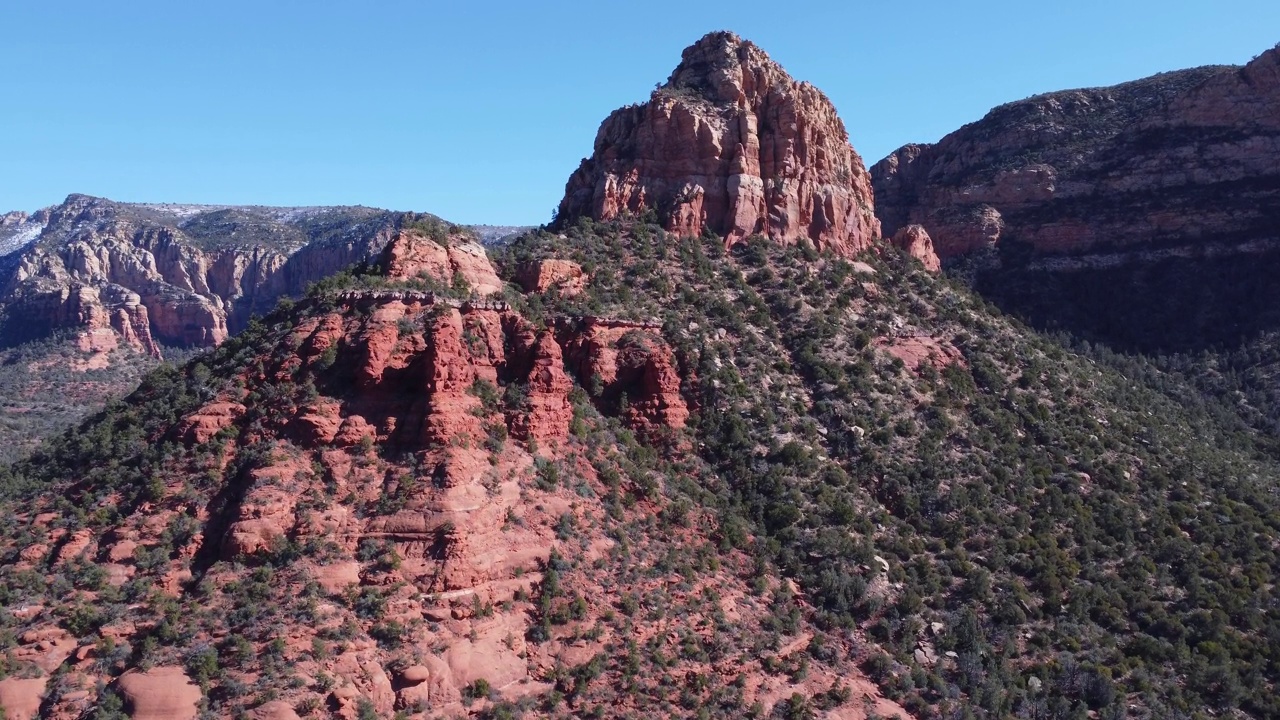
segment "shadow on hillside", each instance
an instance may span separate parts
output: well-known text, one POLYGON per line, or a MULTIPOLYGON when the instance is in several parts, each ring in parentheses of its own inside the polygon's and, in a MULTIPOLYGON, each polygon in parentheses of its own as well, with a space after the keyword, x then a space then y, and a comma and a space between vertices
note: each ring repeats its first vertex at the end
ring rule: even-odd
POLYGON ((1235 348, 1270 330, 1280 329, 1280 284, 1277 280, 1280 252, 1222 258, 1167 258, 1147 264, 1066 272, 1024 269, 977 270, 974 274, 974 289, 1002 310, 1043 331, 1064 331, 1091 342, 1104 344, 1117 351, 1157 355, 1235 348))

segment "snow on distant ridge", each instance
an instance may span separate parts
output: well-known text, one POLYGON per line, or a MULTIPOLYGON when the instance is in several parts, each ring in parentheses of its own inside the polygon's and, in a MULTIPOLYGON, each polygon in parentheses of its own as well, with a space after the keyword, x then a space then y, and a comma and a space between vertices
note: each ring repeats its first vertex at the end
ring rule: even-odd
POLYGON ((221 210, 231 206, 162 203, 158 204, 140 203, 135 206, 180 219, 187 219, 203 213, 221 210))
POLYGON ((12 232, 5 230, 0 230, 0 257, 6 256, 19 251, 38 238, 46 226, 46 222, 41 222, 34 219, 29 219, 12 227, 12 232))
POLYGON ((367 209, 360 206, 279 206, 233 205, 184 204, 176 203, 137 203, 131 205, 183 221, 189 220, 200 215, 227 210, 237 210, 254 213, 278 222, 293 223, 310 219, 325 214, 356 209, 367 209))

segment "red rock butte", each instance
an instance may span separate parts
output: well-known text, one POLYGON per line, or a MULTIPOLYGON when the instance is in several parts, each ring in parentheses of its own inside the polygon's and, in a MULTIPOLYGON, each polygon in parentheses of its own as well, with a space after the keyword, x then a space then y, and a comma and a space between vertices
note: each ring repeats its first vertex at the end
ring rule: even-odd
POLYGON ((724 237, 728 246, 758 233, 788 244, 808 237, 817 247, 848 255, 869 247, 881 231, 874 213, 871 180, 830 100, 812 84, 797 81, 758 47, 729 32, 714 32, 688 48, 666 84, 656 89, 646 103, 616 109, 600 126, 593 152, 569 178, 557 218, 562 224, 585 216, 605 221, 623 214, 654 210, 669 232, 696 236, 708 229, 724 237))

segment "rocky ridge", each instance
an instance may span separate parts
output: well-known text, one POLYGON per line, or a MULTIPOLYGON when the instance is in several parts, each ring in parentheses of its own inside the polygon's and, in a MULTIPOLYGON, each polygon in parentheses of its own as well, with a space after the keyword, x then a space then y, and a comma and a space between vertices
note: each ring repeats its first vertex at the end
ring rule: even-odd
POLYGON ((1243 342, 1280 325, 1273 275, 1280 251, 1280 48, 1265 51, 1244 67, 1206 67, 1167 73, 1113 87, 1055 92, 1004 105, 932 145, 907 145, 872 167, 878 213, 888 234, 918 224, 931 237, 938 256, 957 265, 983 295, 1041 327, 1066 330, 1115 347, 1146 352, 1191 351, 1243 342))
POLYGON ((244 327, 251 315, 269 310, 280 297, 301 295, 306 286, 352 264, 376 256, 405 218, 402 214, 364 208, 272 208, 128 204, 74 194, 63 203, 29 218, 22 214, 6 215, 10 251, 0 259, 0 302, 5 312, 3 335, 12 342, 48 334, 60 329, 83 333, 112 329, 122 343, 156 355, 161 344, 182 347, 210 347, 244 327))
POLYGON ((888 235, 913 222, 926 228, 944 260, 1004 244, 1025 246, 1038 255, 1079 256, 1094 253, 1230 244, 1274 236, 1280 193, 1280 50, 1268 50, 1243 67, 1206 67, 1167 73, 1113 87, 1055 92, 1004 105, 932 145, 906 145, 872 167, 878 214, 888 235))
POLYGON ((570 177, 557 215, 562 224, 584 216, 606 221, 622 214, 655 211, 666 229, 682 235, 719 234, 729 246, 755 234, 764 234, 791 245, 803 238, 846 255, 868 248, 880 230, 874 214, 870 178, 831 102, 815 86, 794 80, 760 48, 727 31, 709 34, 685 50, 681 62, 664 85, 655 90, 647 102, 618 109, 601 124, 593 152, 570 177))

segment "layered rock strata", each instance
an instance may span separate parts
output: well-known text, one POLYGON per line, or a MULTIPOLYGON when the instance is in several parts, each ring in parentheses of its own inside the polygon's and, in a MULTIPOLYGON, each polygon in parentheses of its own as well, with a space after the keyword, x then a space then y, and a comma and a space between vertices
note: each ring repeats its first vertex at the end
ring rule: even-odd
POLYGON ((1102 253, 1129 253, 1180 247, 1191 253, 1208 244, 1238 245, 1259 240, 1275 241, 1280 209, 1280 48, 1268 50, 1243 67, 1206 67, 1167 73, 1113 87, 1049 93, 995 108, 983 119, 957 130, 933 145, 906 145, 872 167, 878 213, 887 235, 913 223, 925 227, 943 260, 1008 243, 1042 256, 1077 256, 1102 253))
POLYGON ((280 297, 301 295, 306 286, 355 263, 375 257, 395 232, 400 215, 364 208, 243 208, 137 205, 73 194, 63 204, 28 218, 22 214, 7 214, 3 230, 12 246, 0 261, 0 302, 8 312, 2 333, 8 342, 19 342, 65 328, 90 337, 112 329, 119 343, 155 355, 160 344, 190 347, 211 347, 245 326, 252 315, 267 312, 280 297))
POLYGON ((683 235, 720 234, 729 246, 757 233, 781 242, 793 244, 805 238, 819 247, 848 255, 868 247, 880 231, 874 214, 870 178, 831 102, 815 86, 794 80, 761 49, 729 32, 711 33, 684 51, 682 60, 665 85, 655 90, 647 102, 615 110, 600 126, 593 153, 570 178, 557 217, 562 224, 584 216, 602 220, 653 209, 667 230, 683 235))

